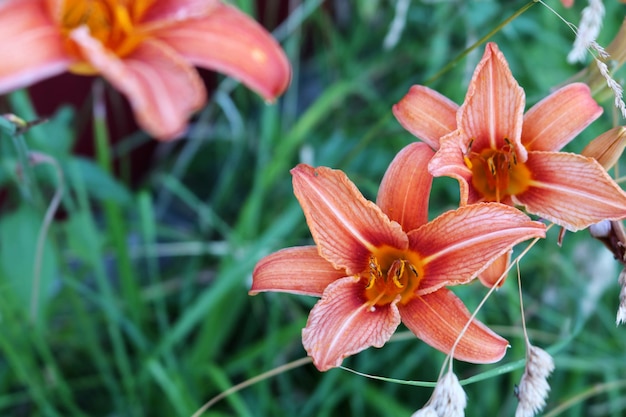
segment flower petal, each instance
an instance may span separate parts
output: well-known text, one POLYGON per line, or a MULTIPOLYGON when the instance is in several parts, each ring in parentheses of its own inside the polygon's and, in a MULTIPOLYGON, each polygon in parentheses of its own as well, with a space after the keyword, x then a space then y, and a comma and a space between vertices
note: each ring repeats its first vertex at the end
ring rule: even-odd
MULTIPOLYGON (((471 315, 461 300, 449 290, 442 288, 435 292, 417 297, 405 305, 398 306, 404 324, 419 338, 428 344, 445 353, 449 353, 460 333, 469 320, 471 315)), ((504 355, 508 346, 508 342, 488 328, 482 323, 474 319, 456 347, 453 355, 455 359, 476 363, 492 363, 500 360, 504 355)))
POLYGON ((179 23, 189 19, 203 17, 212 12, 215 8, 220 7, 221 3, 219 0, 153 0, 139 2, 133 1, 130 7, 134 7, 135 16, 141 16, 142 29, 148 24, 150 29, 167 25, 179 23))
POLYGON ((66 71, 71 62, 71 58, 65 52, 59 32, 48 15, 42 2, 30 0, 9 0, 0 3, 0 56, 2 60, 0 67, 0 94, 31 85, 43 79, 48 78, 66 71))
POLYGON ((447 176, 458 179, 460 188, 460 206, 476 202, 481 198, 472 185, 472 172, 465 163, 464 156, 467 151, 467 143, 470 139, 458 130, 443 137, 440 142, 440 147, 432 158, 429 163, 428 170, 433 177, 447 176))
POLYGON ((505 272, 509 266, 512 251, 508 251, 507 253, 498 257, 484 270, 480 273, 478 277, 481 283, 488 288, 490 288, 497 284, 498 287, 500 287, 504 284, 506 277, 504 277, 501 281, 500 278, 505 272))
POLYGON ((581 152, 581 155, 594 158, 602 165, 605 170, 611 169, 618 161, 626 148, 626 127, 618 126, 611 129, 592 140, 581 152))
POLYGON ((432 181, 432 177, 428 172, 428 163, 434 154, 428 144, 415 142, 407 146, 398 153, 386 171, 381 183, 377 200, 377 204, 390 219, 399 223, 405 231, 414 230, 428 221, 428 204, 432 181))
POLYGON ((522 135, 522 142, 528 151, 534 150, 541 151, 558 151, 573 139, 584 129, 601 115, 603 110, 592 97, 588 85, 581 83, 575 83, 566 86, 549 95, 531 108, 524 116, 522 135))
POLYGON ((130 102, 137 120, 143 129, 157 138, 165 140, 172 139, 183 133, 189 116, 203 105, 206 99, 206 92, 203 84, 195 69, 186 62, 166 45, 154 40, 146 40, 122 60, 102 47, 102 44, 90 36, 86 27, 82 27, 72 32, 72 39, 76 41, 92 66, 98 69, 112 85, 126 95, 130 102))
POLYGON ((268 101, 272 101, 286 89, 291 79, 291 67, 281 47, 267 31, 249 16, 233 7, 221 3, 213 11, 203 18, 188 20, 183 24, 167 27, 154 33, 154 35, 170 45, 195 65, 218 71, 238 79, 250 88, 256 91, 268 101))
POLYGON ((253 282, 250 291, 250 295, 255 295, 260 292, 267 291, 277 291, 316 296, 321 297, 326 287, 331 283, 345 276, 345 271, 337 270, 327 261, 318 254, 317 246, 304 246, 283 249, 265 257, 258 262, 253 272, 253 282))
POLYGON ((528 239, 538 237, 545 237, 545 225, 531 220, 518 209, 498 203, 477 203, 446 212, 422 227, 409 233, 410 247, 421 256, 425 275, 420 283, 418 294, 430 293, 444 286, 466 283, 484 270, 496 258, 507 253, 515 244, 528 239))
POLYGON ((525 102, 525 94, 512 75, 507 62, 495 43, 488 43, 483 57, 477 66, 469 86, 465 100, 458 113, 457 125, 467 138, 473 140, 472 149, 478 152, 486 148, 499 149, 506 145, 505 138, 513 144, 517 151, 519 159, 523 162, 526 158, 525 152, 520 142, 525 102))
POLYGON ((314 307, 310 313, 307 324, 302 333, 304 347, 318 369, 322 371, 339 366, 344 358, 361 351, 371 346, 380 347, 386 343, 394 332, 400 322, 400 315, 395 303, 380 307, 371 307, 363 296, 364 292, 363 284, 359 278, 347 277, 334 282, 328 286, 321 299, 314 307))
POLYGON ((525 206, 528 212, 541 216, 571 231, 576 231, 587 227, 602 220, 620 220, 626 218, 626 194, 612 179, 598 162, 592 158, 570 153, 556 152, 529 152, 529 157, 526 163, 532 174, 532 185, 527 191, 514 197, 514 201, 525 206))
POLYGON ((348 275, 357 274, 367 269, 370 253, 377 248, 385 245, 404 250, 408 245, 408 240, 400 225, 389 220, 378 206, 364 198, 355 186, 343 172, 324 167, 315 168, 302 164, 292 169, 294 192, 301 205, 314 240, 318 246, 321 255, 339 269, 345 269, 348 275))
POLYGON ((456 129, 456 114, 459 106, 446 97, 435 91, 427 87, 419 85, 414 85, 409 91, 398 103, 393 106, 393 113, 398 121, 406 130, 426 143, 433 149, 438 149, 440 138, 456 129))

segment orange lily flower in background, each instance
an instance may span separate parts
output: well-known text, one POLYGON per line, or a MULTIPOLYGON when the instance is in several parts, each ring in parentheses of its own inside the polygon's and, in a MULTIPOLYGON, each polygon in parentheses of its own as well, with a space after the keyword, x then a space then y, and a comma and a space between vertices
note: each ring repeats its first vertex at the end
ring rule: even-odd
MULTIPOLYGON (((415 86, 394 108, 394 113, 402 125, 412 133, 422 138, 437 151, 429 165, 429 172, 435 176, 451 176, 459 181, 461 192, 461 205, 487 201, 496 201, 511 205, 524 206, 528 212, 545 218, 571 231, 580 230, 605 219, 617 220, 626 218, 626 194, 593 158, 559 151, 602 113, 602 108, 592 99, 588 86, 581 83, 570 84, 554 92, 524 114, 525 94, 512 75, 507 62, 495 43, 489 43, 470 83, 464 104, 460 107, 438 93, 423 86, 415 86)), ((506 265, 506 259, 501 259, 494 271, 480 276, 485 285, 493 285, 506 265)))
MULTIPOLYGON (((419 338, 439 350, 448 353, 471 315, 462 302, 446 287, 468 283, 495 258, 510 250, 513 245, 529 238, 545 236, 545 225, 531 220, 519 210, 497 203, 483 203, 449 211, 428 223, 428 201, 432 180, 426 167, 434 152, 424 143, 413 143, 400 152, 389 167, 380 187, 377 204, 367 201, 343 172, 323 167, 315 168, 302 164, 292 170, 294 191, 302 207, 316 245, 287 248, 266 257, 255 266, 251 295, 263 291, 281 291, 322 297, 312 310, 303 333, 303 345, 318 369, 322 371, 339 366, 344 358, 371 346, 380 347, 390 338, 401 321, 419 338)), ((455 358, 476 363, 495 362, 504 356, 508 342, 474 319, 453 353, 455 358)))
POLYGON ((291 70, 288 60, 279 45, 264 28, 244 13, 217 0, 194 1, 190 0, 6 0, 0 3, 0 54, 3 58, 0 68, 0 94, 31 85, 41 80, 67 71, 87 75, 101 75, 128 98, 139 125, 154 137, 164 140, 175 138, 184 132, 188 118, 206 103, 206 90, 194 66, 217 70, 238 79, 270 102, 284 91, 290 82, 291 70))

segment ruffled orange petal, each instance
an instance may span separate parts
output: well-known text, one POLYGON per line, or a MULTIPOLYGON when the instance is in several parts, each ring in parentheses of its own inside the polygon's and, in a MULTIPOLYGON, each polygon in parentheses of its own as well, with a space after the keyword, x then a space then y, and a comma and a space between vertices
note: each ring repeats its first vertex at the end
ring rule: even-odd
POLYGON ((545 218, 571 231, 576 231, 587 227, 602 220, 620 220, 626 218, 626 194, 612 179, 598 162, 592 158, 570 153, 556 152, 529 152, 527 165, 532 174, 531 187, 525 192, 514 197, 514 201, 525 206, 527 211, 545 218))
POLYGON ((428 172, 428 163, 434 154, 428 144, 415 142, 407 146, 398 153, 386 171, 381 183, 377 200, 377 204, 390 219, 399 223, 405 231, 414 230, 428 221, 428 204, 432 181, 432 177, 428 172))
POLYGON ((534 237, 545 237, 545 225, 531 220, 518 209, 498 203, 477 203, 446 212, 422 227, 409 233, 410 248, 421 256, 424 275, 419 287, 418 294, 430 293, 444 286, 455 285, 468 282, 479 274, 496 258, 506 253, 517 243, 534 237))
POLYGON ((483 57, 477 66, 469 86, 465 101, 459 110, 457 124, 466 137, 465 142, 473 141, 472 149, 478 152, 486 148, 499 149, 506 145, 505 139, 512 143, 517 151, 518 157, 522 162, 526 159, 525 151, 520 143, 525 102, 525 94, 512 75, 507 62, 495 43, 488 43, 483 57))
POLYGON ((155 32, 154 35, 170 45, 195 65, 224 73, 242 81, 246 86, 256 91, 268 101, 272 101, 286 89, 291 80, 291 67, 281 47, 271 35, 253 19, 236 8, 221 3, 213 11, 203 18, 188 20, 178 25, 168 26, 155 32))
POLYGON ((528 151, 534 150, 539 151, 559 151, 582 131, 602 114, 603 110, 592 97, 588 85, 580 83, 575 83, 566 86, 554 92, 532 107, 524 116, 522 135, 522 142, 528 151))
POLYGON ((317 247, 313 246, 304 246, 283 249, 265 257, 258 262, 253 272, 253 282, 250 291, 250 295, 255 295, 260 292, 269 291, 287 292, 321 297, 327 286, 338 279, 346 276, 345 272, 333 268, 331 264, 319 255, 317 247))
POLYGON ((358 277, 347 277, 334 282, 328 286, 321 299, 314 307, 310 313, 307 324, 302 333, 304 347, 318 369, 322 371, 339 366, 344 358, 361 351, 371 346, 380 347, 389 340, 400 322, 400 315, 395 303, 381 307, 371 307, 363 297, 364 290, 363 284, 358 277))
POLYGON ((464 155, 467 151, 467 144, 462 144, 467 138, 459 131, 455 131, 445 136, 440 140, 440 147, 429 163, 428 170, 434 177, 447 176, 458 179, 460 188, 460 206, 477 202, 481 197, 471 184, 472 178, 472 172, 467 166, 464 161, 464 155))
POLYGON ((440 138, 456 129, 456 114, 459 106, 446 97, 435 91, 425 86, 417 85, 410 88, 409 92, 396 104, 392 107, 393 113, 398 121, 406 130, 426 143, 435 150, 439 148, 439 142, 440 138))
POLYGON ((166 45, 154 40, 146 40, 141 44, 128 56, 121 60, 115 55, 103 48, 102 44, 89 35, 87 28, 83 27, 72 32, 72 39, 76 41, 92 66, 98 70, 114 87, 126 95, 130 102, 137 120, 142 128, 158 139, 166 140, 175 138, 184 132, 189 116, 201 107, 206 99, 206 92, 203 83, 195 69, 166 45))
POLYGON ((508 268, 512 251, 508 251, 507 253, 498 257, 484 270, 480 273, 478 277, 481 283, 488 288, 490 288, 497 284, 498 287, 500 287, 505 283, 506 277, 499 281, 498 281, 508 268))
POLYGON ((64 50, 60 34, 47 13, 46 8, 42 1, 26 0, 8 0, 0 3, 0 55, 1 59, 0 68, 0 94, 26 87, 46 78, 65 72, 71 63, 71 59, 64 50))
MULTIPOLYGON (((448 354, 462 330, 472 316, 460 299, 447 289, 443 288, 433 293, 417 297, 405 305, 398 306, 404 324, 419 338, 428 344, 441 351, 448 354)), ((505 354, 509 343, 477 320, 473 320, 457 346, 453 355, 456 359, 474 363, 492 363, 500 360, 505 354)))
POLYGON ((338 269, 345 269, 348 275, 358 274, 368 268, 369 256, 375 249, 385 245, 403 250, 408 246, 408 240, 400 225, 389 220, 376 204, 365 199, 355 186, 343 172, 324 167, 314 168, 303 163, 292 169, 294 192, 301 205, 311 232, 322 256, 330 262, 338 269))

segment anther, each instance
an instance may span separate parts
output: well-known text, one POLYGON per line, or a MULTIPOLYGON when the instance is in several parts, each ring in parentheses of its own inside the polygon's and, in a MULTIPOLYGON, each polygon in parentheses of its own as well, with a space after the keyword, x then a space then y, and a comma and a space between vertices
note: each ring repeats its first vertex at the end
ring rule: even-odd
POLYGON ((497 172, 495 164, 493 160, 493 157, 489 157, 487 160, 488 166, 492 176, 495 177, 497 172))

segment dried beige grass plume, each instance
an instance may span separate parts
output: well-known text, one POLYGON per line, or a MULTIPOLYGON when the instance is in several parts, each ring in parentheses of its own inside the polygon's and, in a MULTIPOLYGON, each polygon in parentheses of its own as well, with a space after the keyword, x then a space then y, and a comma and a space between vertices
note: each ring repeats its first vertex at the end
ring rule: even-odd
POLYGON ((455 374, 450 370, 439 380, 428 403, 421 409, 415 412, 411 417, 463 417, 465 408, 467 404, 467 400, 466 395, 455 374))
POLYGON ((547 352, 542 349, 529 344, 527 350, 527 360, 525 370, 518 388, 517 395, 519 402, 516 412, 515 417, 532 417, 542 410, 546 403, 546 399, 550 390, 550 387, 547 380, 549 376, 554 369, 554 363, 552 358, 547 352))

